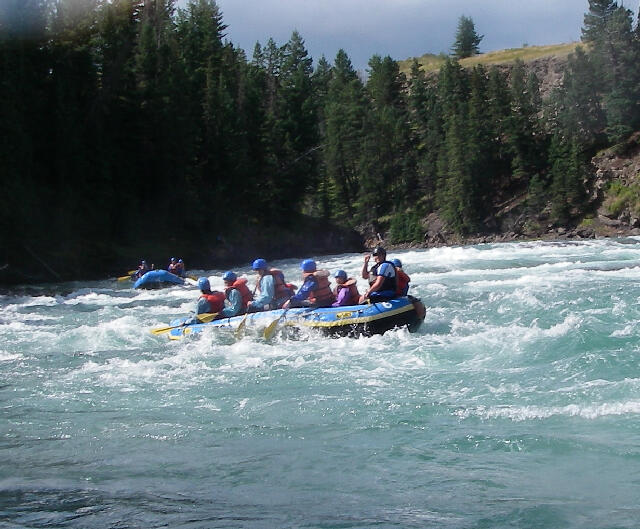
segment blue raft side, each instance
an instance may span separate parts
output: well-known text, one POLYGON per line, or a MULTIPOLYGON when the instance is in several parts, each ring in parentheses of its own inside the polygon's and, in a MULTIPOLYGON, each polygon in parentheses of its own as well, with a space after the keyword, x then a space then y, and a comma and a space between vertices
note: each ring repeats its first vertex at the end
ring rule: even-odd
POLYGON ((134 284, 134 289, 143 288, 159 288, 168 284, 184 285, 184 281, 183 279, 165 270, 151 270, 138 279, 134 284))
MULTIPOLYGON (((281 317, 280 324, 314 328, 344 326, 359 324, 383 317, 390 317, 398 313, 413 309, 413 302, 406 297, 402 297, 384 302, 369 304, 311 309, 307 308, 294 308, 287 311, 280 309, 263 312, 251 313, 246 316, 246 327, 264 328, 281 317)), ((189 325, 170 330, 169 339, 179 339, 188 334, 197 333, 212 327, 217 328, 236 329, 245 317, 245 315, 228 318, 224 318, 205 323, 189 325)), ((178 325, 192 318, 184 317, 171 321, 170 326, 178 325)))

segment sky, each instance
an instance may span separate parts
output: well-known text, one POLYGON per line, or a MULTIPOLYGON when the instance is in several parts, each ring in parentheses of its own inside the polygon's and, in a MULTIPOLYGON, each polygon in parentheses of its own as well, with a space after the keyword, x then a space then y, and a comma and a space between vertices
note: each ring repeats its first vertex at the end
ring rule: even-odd
MULTIPOLYGON (((480 52, 486 52, 529 45, 543 45, 573 42, 580 40, 584 15, 588 8, 588 0, 216 0, 227 28, 225 37, 237 47, 244 49, 250 59, 257 41, 264 45, 271 36, 279 46, 285 44, 295 29, 299 32, 311 57, 316 61, 323 55, 332 63, 339 48, 344 49, 356 69, 365 70, 369 59, 376 54, 402 60, 427 53, 449 53, 454 40, 460 16, 472 17, 477 34, 484 36, 480 44, 480 52)), ((639 0, 627 0, 623 4, 637 14, 639 0)), ((185 5, 187 0, 180 0, 178 5, 185 5)))

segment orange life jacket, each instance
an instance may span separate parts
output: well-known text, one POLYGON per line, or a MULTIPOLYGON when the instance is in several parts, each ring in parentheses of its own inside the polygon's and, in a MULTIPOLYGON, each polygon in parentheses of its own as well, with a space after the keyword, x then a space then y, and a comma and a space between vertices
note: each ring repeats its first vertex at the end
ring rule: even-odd
MULTIPOLYGON (((282 302, 280 304, 289 299, 293 294, 292 286, 284 282, 284 273, 278 269, 272 268, 265 273, 273 276, 275 289, 274 298, 275 296, 274 302, 282 302)), ((256 285, 256 291, 260 293, 260 281, 258 281, 256 285)))
POLYGON ((335 299, 330 287, 329 277, 330 273, 326 270, 316 270, 318 271, 303 274, 303 278, 310 275, 314 276, 318 285, 317 289, 309 292, 309 301, 312 303, 321 307, 331 305, 335 299))
POLYGON ((202 294, 201 297, 207 300, 209 304, 210 308, 209 313, 217 313, 221 312, 224 307, 225 296, 222 292, 214 291, 209 294, 202 294))
POLYGON ((396 291, 398 295, 406 295, 408 289, 408 285, 410 281, 410 277, 402 270, 400 268, 396 268, 396 284, 397 286, 396 291))
POLYGON ((236 289, 240 292, 242 299, 243 309, 246 309, 249 302, 253 299, 253 295, 247 286, 247 278, 238 278, 233 284, 225 288, 225 294, 227 299, 229 298, 229 294, 231 290, 236 289))
POLYGON ((344 283, 336 286, 334 290, 334 295, 337 300, 340 290, 347 288, 350 290, 349 296, 349 300, 348 305, 354 305, 358 303, 360 296, 357 286, 357 281, 353 278, 348 278, 344 283))

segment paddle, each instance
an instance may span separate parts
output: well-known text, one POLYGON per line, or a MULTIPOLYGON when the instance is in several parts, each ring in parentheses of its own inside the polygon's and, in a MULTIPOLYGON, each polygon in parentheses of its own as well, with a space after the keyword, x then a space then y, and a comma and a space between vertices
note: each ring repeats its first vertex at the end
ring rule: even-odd
MULTIPOLYGON (((168 332, 173 329, 190 325, 192 324, 183 323, 173 326, 152 329, 150 332, 155 335, 162 334, 168 332)), ((207 323, 214 320, 218 313, 205 313, 196 315, 196 318, 202 323, 207 323)))
POLYGON ((117 281, 123 281, 132 279, 132 275, 138 271, 136 270, 130 270, 132 271, 128 271, 126 276, 121 276, 117 278, 117 281))
POLYGON ((249 314, 247 311, 244 316, 234 334, 235 338, 238 339, 243 335, 244 329, 246 325, 246 321, 249 314))
MULTIPOLYGON (((279 317, 268 325, 264 330, 263 335, 266 340, 270 340, 276 332, 278 323, 282 320, 288 311, 292 308, 302 308, 300 307, 288 307, 279 317)), ((301 316, 313 311, 319 307, 311 306, 300 312, 295 314, 294 317, 297 316, 296 320, 299 320, 301 316)))
MULTIPOLYGON (((237 340, 241 338, 243 334, 249 312, 247 311, 244 316, 234 334, 235 339, 237 340)), ((253 300, 259 284, 259 280, 254 287, 253 291, 251 295, 251 299, 253 300)), ((245 310, 249 309, 247 307, 245 310)))
POLYGON ((263 335, 266 340, 270 340, 276 332, 278 324, 286 314, 290 308, 286 308, 280 316, 269 324, 264 330, 263 335))

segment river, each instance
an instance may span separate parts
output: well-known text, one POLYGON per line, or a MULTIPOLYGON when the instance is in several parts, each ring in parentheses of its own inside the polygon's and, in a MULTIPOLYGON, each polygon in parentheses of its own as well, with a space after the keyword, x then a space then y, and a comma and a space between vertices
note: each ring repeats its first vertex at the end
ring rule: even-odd
MULTIPOLYGON (((410 292, 427 306, 425 323, 415 335, 400 329, 375 337, 330 339, 310 334, 291 342, 277 335, 270 343, 251 331, 238 342, 228 333, 207 332, 175 343, 148 331, 193 310, 198 293, 192 286, 140 292, 114 280, 18 287, 0 296, 0 528, 490 528, 637 528, 640 524, 640 308, 640 237, 569 242, 522 242, 395 252, 412 279, 410 292)), ((359 276, 361 254, 316 257, 321 266, 359 276)), ((290 280, 299 278, 298 260, 276 261, 290 280)), ((222 287, 221 270, 194 271, 212 276, 212 287, 222 287)))

